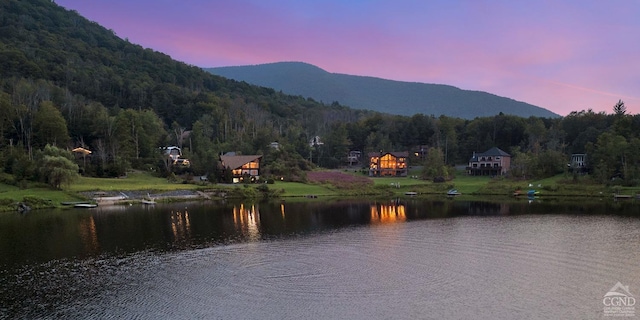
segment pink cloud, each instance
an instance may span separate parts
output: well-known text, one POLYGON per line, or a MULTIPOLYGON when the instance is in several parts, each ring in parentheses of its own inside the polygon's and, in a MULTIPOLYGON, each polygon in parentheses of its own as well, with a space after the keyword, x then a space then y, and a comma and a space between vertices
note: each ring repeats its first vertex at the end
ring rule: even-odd
POLYGON ((170 55, 175 59, 203 67, 255 64, 282 61, 301 61, 311 63, 331 72, 381 77, 395 80, 450 84, 464 89, 481 90, 538 105, 562 114, 586 108, 608 112, 618 99, 624 100, 630 112, 638 113, 640 104, 636 94, 640 78, 640 63, 636 62, 640 52, 640 27, 634 14, 640 7, 636 2, 622 1, 615 6, 597 1, 573 2, 477 2, 419 1, 401 0, 392 2, 342 1, 305 2, 286 0, 269 2, 250 0, 228 1, 147 1, 97 0, 90 3, 76 0, 57 0, 63 5, 73 7, 87 17, 115 30, 119 36, 170 55))

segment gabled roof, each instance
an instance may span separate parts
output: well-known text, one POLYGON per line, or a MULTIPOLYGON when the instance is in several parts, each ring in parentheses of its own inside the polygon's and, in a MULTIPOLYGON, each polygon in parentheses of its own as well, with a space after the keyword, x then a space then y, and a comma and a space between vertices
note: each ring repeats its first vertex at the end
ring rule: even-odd
POLYGON ((233 169, 237 169, 241 167, 245 164, 254 161, 254 160, 262 158, 262 155, 242 155, 238 156, 232 155, 221 155, 220 158, 224 167, 228 167, 233 170, 233 169))
POLYGON ((492 157, 499 156, 510 157, 510 154, 509 154, 502 150, 496 147, 494 147, 482 153, 478 153, 478 154, 474 153, 472 157, 470 158, 469 162, 478 162, 479 157, 487 157, 491 156, 492 157))
POLYGON ((511 155, 502 150, 496 147, 494 147, 480 154, 480 156, 510 156, 511 155))
POLYGON ((408 157, 408 152, 406 151, 402 151, 404 152, 371 152, 368 154, 369 158, 373 157, 382 156, 388 154, 390 154, 396 157, 408 157))

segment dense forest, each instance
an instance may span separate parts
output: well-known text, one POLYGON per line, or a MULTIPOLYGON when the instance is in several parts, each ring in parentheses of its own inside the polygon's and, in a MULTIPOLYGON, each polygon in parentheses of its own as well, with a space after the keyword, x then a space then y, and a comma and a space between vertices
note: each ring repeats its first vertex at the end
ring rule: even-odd
MULTIPOLYGON (((111 31, 47 0, 20 1, 4 0, 0 2, 0 148, 1 182, 21 184, 31 180, 43 180, 59 188, 61 180, 54 175, 59 168, 76 169, 84 175, 106 177, 124 175, 128 169, 150 170, 166 176, 177 170, 164 160, 161 147, 178 145, 191 162, 191 167, 179 170, 196 175, 209 175, 216 179, 219 154, 227 151, 263 155, 264 175, 280 175, 292 180, 304 180, 304 171, 316 166, 334 168, 345 165, 348 151, 408 151, 425 150, 439 157, 443 165, 465 164, 474 151, 481 152, 496 146, 514 155, 512 177, 547 176, 565 171, 570 153, 587 153, 594 181, 638 184, 640 180, 640 116, 626 114, 624 103, 612 101, 612 114, 579 111, 562 118, 525 118, 502 114, 490 117, 467 119, 418 114, 409 117, 353 109, 334 103, 329 106, 305 97, 285 95, 274 90, 218 77, 193 66, 173 60, 165 54, 141 47, 117 36, 111 31), (93 151, 89 156, 75 157, 68 151, 80 147, 93 151), (309 144, 316 137, 320 137, 321 144, 309 144), (273 142, 279 142, 279 150, 268 146, 273 142)), ((422 165, 424 160, 416 156, 410 160, 412 165, 422 165)))

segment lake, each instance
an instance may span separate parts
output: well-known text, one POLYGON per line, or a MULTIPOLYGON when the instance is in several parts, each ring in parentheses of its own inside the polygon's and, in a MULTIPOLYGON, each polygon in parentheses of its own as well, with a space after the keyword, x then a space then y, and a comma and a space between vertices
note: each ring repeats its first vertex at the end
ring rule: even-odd
POLYGON ((207 202, 101 207, 91 209, 37 210, 26 213, 0 213, 0 318, 258 319, 600 319, 607 315, 636 314, 635 299, 640 299, 640 201, 559 201, 549 200, 461 201, 457 199, 432 199, 402 198, 375 200, 322 199, 247 203, 207 202), (626 298, 625 305, 611 305, 610 291, 626 298))

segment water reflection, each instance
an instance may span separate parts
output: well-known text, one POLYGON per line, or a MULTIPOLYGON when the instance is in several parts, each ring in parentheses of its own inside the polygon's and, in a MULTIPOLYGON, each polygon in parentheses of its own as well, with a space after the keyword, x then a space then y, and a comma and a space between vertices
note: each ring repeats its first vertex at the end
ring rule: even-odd
POLYGON ((170 216, 170 220, 171 228, 175 240, 184 240, 190 238, 191 232, 191 224, 188 211, 186 209, 183 211, 171 211, 170 216))
MULTIPOLYGON (((247 207, 246 208, 244 203, 233 206, 233 220, 237 231, 247 235, 250 240, 256 240, 260 239, 260 214, 256 207, 255 203, 247 207)), ((284 217, 284 211, 282 211, 283 215, 284 217)))
POLYGON ((393 201, 353 200, 313 202, 203 203, 159 205, 152 209, 135 205, 121 212, 94 210, 34 211, 26 215, 0 214, 0 318, 203 318, 207 319, 302 318, 406 319, 425 318, 445 319, 602 318, 602 297, 618 280, 637 289, 638 266, 629 262, 640 261, 636 240, 640 239, 640 204, 632 202, 555 202, 544 199, 530 203, 526 199, 503 202, 402 199, 393 201))
POLYGON ((395 201, 391 204, 375 203, 371 205, 370 209, 371 223, 375 224, 382 223, 380 224, 389 223, 401 222, 406 220, 406 209, 404 204, 400 204, 395 201))
MULTIPOLYGON (((503 203, 481 202, 470 202, 468 205, 468 215, 507 215, 510 213, 510 209, 513 204, 503 203)), ((532 202, 528 202, 529 204, 532 202)))
POLYGON ((428 219, 442 219, 458 216, 497 216, 531 214, 612 214, 640 216, 640 205, 633 201, 622 202, 604 201, 588 203, 584 201, 566 202, 555 202, 545 199, 529 203, 526 199, 508 202, 406 199, 377 201, 371 200, 342 200, 331 201, 228 203, 207 202, 203 203, 159 204, 153 207, 137 206, 117 206, 92 209, 48 210, 35 210, 25 215, 10 213, 0 213, 0 266, 18 266, 28 263, 36 263, 72 257, 83 257, 131 253, 148 250, 156 251, 179 250, 236 242, 259 241, 263 239, 290 237, 346 227, 396 223, 428 219))
POLYGON ((98 239, 98 235, 95 220, 91 215, 88 219, 84 219, 80 221, 78 229, 79 230, 80 238, 84 240, 84 245, 85 251, 91 254, 98 254, 100 250, 100 247, 98 239))

